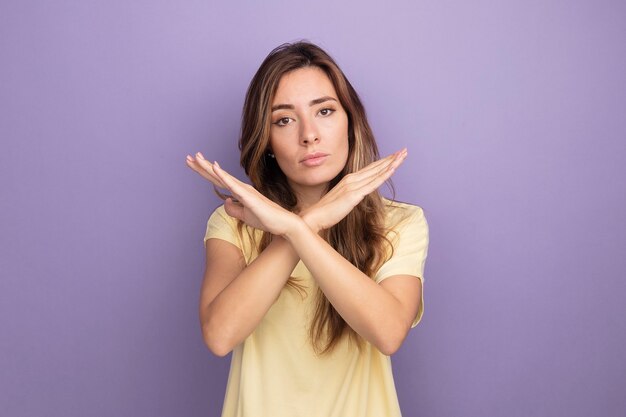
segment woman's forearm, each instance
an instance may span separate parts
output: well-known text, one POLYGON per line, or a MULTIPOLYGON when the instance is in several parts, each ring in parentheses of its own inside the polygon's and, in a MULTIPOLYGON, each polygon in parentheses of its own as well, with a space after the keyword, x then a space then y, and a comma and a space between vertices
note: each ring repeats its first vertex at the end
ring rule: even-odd
POLYGON ((253 261, 202 310, 202 328, 205 340, 210 349, 217 355, 224 356, 251 334, 278 297, 281 291, 300 259, 289 243, 284 238, 276 236, 266 249, 253 261))
POLYGON ((387 355, 394 353, 403 341, 410 327, 410 323, 404 323, 402 306, 399 300, 344 258, 303 221, 285 235, 298 256, 309 270, 325 295, 344 320, 361 336, 387 355))

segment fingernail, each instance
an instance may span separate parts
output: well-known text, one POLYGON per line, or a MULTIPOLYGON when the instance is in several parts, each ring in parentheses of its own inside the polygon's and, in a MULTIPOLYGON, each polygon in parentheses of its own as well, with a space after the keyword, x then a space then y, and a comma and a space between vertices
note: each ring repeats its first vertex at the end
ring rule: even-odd
POLYGON ((221 168, 217 161, 214 161, 214 165, 215 165, 219 168, 221 168))
POLYGON ((193 161, 193 158, 189 155, 188 156, 187 154, 186 159, 191 162, 193 161))
POLYGON ((196 156, 202 159, 205 159, 203 155, 199 152, 198 151, 196 155, 198 155, 196 156))

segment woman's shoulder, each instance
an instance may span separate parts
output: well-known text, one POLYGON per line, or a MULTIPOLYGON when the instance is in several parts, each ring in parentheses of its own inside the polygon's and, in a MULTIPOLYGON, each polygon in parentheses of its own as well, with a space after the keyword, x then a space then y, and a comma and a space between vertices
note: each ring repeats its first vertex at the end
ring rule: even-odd
POLYGON ((250 257, 256 256, 256 247, 262 236, 262 231, 248 226, 244 222, 239 222, 237 218, 231 216, 227 213, 223 204, 214 209, 208 220, 207 229, 205 236, 205 243, 208 238, 217 237, 227 241, 240 248, 246 258, 247 264, 252 258, 250 257))
POLYGON ((385 208, 386 218, 393 220, 395 219, 400 220, 407 218, 419 217, 424 216, 424 211, 421 206, 409 203, 396 200, 393 200, 383 197, 383 204, 385 208))
POLYGON ((385 208, 385 228, 389 233, 410 230, 424 232, 428 227, 426 220, 424 211, 422 207, 418 205, 400 201, 383 198, 383 204, 385 208))
POLYGON ((221 205, 215 208, 209 217, 209 223, 226 223, 232 225, 236 225, 236 219, 227 214, 223 203, 221 205))
POLYGON ((423 208, 419 205, 383 198, 383 202, 385 209, 385 228, 388 234, 387 236, 394 239, 400 235, 408 234, 414 236, 428 236, 428 225, 423 208))
POLYGON ((225 209, 225 205, 224 204, 220 204, 222 205, 217 206, 212 213, 213 214, 217 214, 221 216, 226 216, 232 218, 232 217, 227 214, 225 209))

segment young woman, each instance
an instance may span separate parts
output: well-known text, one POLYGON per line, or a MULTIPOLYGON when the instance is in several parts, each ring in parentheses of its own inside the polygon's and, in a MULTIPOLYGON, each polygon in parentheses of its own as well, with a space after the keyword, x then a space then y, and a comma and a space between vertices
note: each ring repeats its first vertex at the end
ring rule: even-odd
POLYGON ((241 163, 252 184, 245 184, 199 153, 187 157, 188 166, 231 196, 210 216, 205 237, 207 267, 201 291, 200 318, 204 340, 211 351, 221 357, 233 351, 222 417, 368 416, 377 417, 401 416, 389 357, 399 348, 411 327, 418 324, 423 310, 422 279, 428 244, 428 226, 421 207, 384 199, 377 190, 407 157, 406 148, 381 160, 359 96, 331 57, 316 45, 306 42, 280 45, 267 56, 251 82, 245 100, 240 141, 241 163))

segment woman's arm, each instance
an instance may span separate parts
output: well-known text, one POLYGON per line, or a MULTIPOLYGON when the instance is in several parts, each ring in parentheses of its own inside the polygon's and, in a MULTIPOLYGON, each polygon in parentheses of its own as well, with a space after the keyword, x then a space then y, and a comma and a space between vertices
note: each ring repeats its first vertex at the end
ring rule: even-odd
POLYGON ((205 343, 215 355, 224 356, 251 334, 277 298, 299 260, 297 255, 289 243, 281 237, 275 237, 262 253, 246 267, 241 251, 234 245, 221 239, 208 239, 206 247, 206 268, 201 292, 200 307, 200 319, 205 343))
POLYGON ((238 205, 227 199, 226 208, 230 215, 256 227, 285 237, 292 246, 296 254, 306 265, 332 304, 353 329, 385 354, 393 354, 402 343, 418 310, 421 292, 421 282, 414 277, 402 275, 387 278, 381 285, 374 282, 340 255, 317 234, 319 228, 330 227, 345 216, 366 195, 378 188, 393 172, 406 156, 405 151, 379 161, 357 173, 347 176, 317 204, 300 217, 288 212, 258 193, 250 186, 241 182, 214 164, 213 172, 238 200, 238 205))
MULTIPOLYGON (((272 241, 264 251, 247 266, 239 248, 229 242, 218 239, 207 239, 206 244, 206 267, 201 291, 199 313, 204 342, 215 355, 224 356, 251 334, 277 298, 299 260, 299 258, 289 243, 281 236, 274 236, 272 241)), ((197 158, 187 157, 187 165, 220 188, 227 188, 213 172, 212 164, 198 154, 197 158)), ((232 201, 226 201, 227 211, 233 205, 232 201)))
POLYGON ((302 221, 286 233, 285 237, 316 280, 321 289, 334 307, 346 322, 359 334, 386 355, 393 355, 401 345, 406 336, 417 313, 421 296, 421 281, 412 276, 398 275, 390 277, 378 284, 339 254, 307 224, 302 221))

